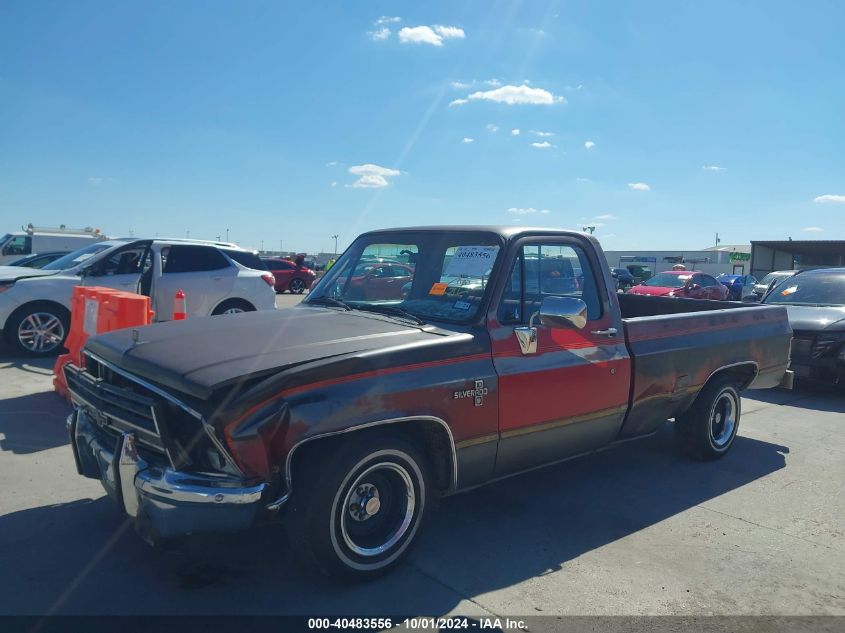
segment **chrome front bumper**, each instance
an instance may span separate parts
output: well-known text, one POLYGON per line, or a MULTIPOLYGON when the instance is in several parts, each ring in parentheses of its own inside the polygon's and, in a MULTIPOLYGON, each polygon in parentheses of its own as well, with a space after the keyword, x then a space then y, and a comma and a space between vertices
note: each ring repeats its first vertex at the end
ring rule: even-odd
POLYGON ((100 480, 109 496, 135 521, 135 528, 145 540, 154 543, 190 534, 237 531, 249 528, 257 523, 264 509, 267 486, 263 483, 248 485, 243 481, 222 475, 186 473, 146 462, 138 452, 133 434, 125 433, 115 439, 115 445, 107 446, 107 441, 84 412, 77 409, 68 417, 67 423, 77 470, 82 475, 100 480))

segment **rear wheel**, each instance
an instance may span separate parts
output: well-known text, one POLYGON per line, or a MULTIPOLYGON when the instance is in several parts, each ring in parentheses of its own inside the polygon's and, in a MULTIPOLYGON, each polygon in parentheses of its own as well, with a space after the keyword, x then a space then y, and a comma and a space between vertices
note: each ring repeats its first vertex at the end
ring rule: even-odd
POLYGON ((676 418, 675 424, 683 450, 692 457, 703 460, 711 460, 721 458, 729 451, 736 437, 741 413, 741 401, 738 387, 732 379, 726 377, 709 382, 702 390, 689 410, 676 418))
POLYGON ((305 289, 306 285, 303 279, 295 278, 290 281, 288 290, 293 294, 301 294, 305 289))
POLYGON ((211 315, 235 314, 245 312, 255 311, 256 309, 252 304, 244 300, 238 299, 234 299, 225 301, 215 308, 211 315))
POLYGON ((288 535, 298 556, 330 577, 357 580, 365 580, 382 574, 398 563, 413 541, 427 508, 429 491, 429 477, 427 464, 415 447, 400 438, 366 434, 319 458, 310 458, 294 479, 294 492, 287 524, 288 535))
POLYGON ((20 308, 13 313, 7 321, 5 330, 7 342, 15 353, 37 357, 54 355, 62 349, 69 330, 70 318, 69 311, 62 306, 46 302, 34 302, 20 308))

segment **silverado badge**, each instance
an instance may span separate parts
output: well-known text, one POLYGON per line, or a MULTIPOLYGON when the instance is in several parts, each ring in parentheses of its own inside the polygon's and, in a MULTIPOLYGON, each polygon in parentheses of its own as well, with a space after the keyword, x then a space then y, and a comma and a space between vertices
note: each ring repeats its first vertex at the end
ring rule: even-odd
POLYGON ((470 397, 474 398, 474 402, 475 406, 483 406, 483 399, 488 393, 488 388, 484 387, 484 380, 474 380, 474 389, 455 391, 453 395, 454 399, 470 398, 470 397))

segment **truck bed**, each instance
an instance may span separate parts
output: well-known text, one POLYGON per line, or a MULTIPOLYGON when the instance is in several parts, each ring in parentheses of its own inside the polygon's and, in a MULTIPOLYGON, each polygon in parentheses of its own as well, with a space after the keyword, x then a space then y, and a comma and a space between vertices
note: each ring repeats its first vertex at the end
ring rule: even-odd
POLYGON ((686 410, 707 380, 720 369, 731 368, 743 388, 763 388, 777 386, 788 361, 789 341, 792 335, 785 308, 742 303, 618 294, 628 350, 632 359, 632 378, 631 405, 619 437, 631 437, 652 431, 657 424, 686 410))

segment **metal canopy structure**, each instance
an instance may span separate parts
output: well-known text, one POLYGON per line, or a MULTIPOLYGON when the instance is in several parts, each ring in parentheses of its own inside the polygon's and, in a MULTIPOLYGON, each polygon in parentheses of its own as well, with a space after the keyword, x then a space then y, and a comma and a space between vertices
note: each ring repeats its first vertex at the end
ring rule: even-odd
POLYGON ((845 266, 845 240, 779 240, 775 241, 752 241, 751 266, 752 274, 759 277, 775 270, 789 270, 816 267, 845 266))

